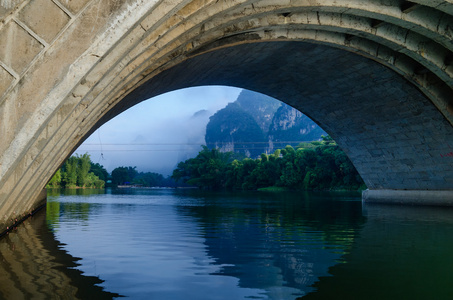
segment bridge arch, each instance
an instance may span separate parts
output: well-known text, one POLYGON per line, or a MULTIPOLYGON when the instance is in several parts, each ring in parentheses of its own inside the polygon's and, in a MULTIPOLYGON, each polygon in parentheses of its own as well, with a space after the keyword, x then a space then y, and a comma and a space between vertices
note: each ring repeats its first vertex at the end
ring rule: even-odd
POLYGON ((309 115, 334 137, 350 157, 371 190, 451 191, 453 187, 453 50, 453 5, 450 1, 414 0, 343 0, 233 0, 76 0, 72 1, 48 0, 14 0, 0 5, 0 130, 3 140, 0 147, 0 218, 6 223, 10 217, 22 215, 37 205, 35 199, 53 173, 87 136, 106 121, 135 104, 156 95, 183 87, 211 84, 237 86, 261 92, 282 100, 309 115))

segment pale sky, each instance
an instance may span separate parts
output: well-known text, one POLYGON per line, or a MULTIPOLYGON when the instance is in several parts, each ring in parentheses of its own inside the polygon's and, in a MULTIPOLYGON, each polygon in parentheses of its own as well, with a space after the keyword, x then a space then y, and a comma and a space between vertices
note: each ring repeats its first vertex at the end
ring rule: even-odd
POLYGON ((241 91, 237 88, 216 86, 205 86, 174 91, 147 100, 133 107, 106 123, 95 132, 74 152, 80 154, 88 153, 94 163, 101 163, 110 173, 115 167, 126 166, 136 166, 139 172, 157 172, 166 176, 171 174, 178 162, 195 156, 201 149, 201 145, 205 143, 204 138, 206 126, 211 115, 223 108, 230 102, 234 102, 241 91), (205 113, 194 114, 205 109, 205 113))

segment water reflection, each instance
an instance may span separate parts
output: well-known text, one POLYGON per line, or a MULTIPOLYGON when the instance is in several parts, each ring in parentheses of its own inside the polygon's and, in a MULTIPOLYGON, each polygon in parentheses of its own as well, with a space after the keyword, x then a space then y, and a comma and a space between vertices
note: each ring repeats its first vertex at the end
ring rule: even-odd
POLYGON ((367 221, 355 243, 354 247, 344 258, 346 264, 339 264, 334 266, 329 270, 330 276, 321 278, 315 284, 316 291, 302 299, 388 299, 453 299, 453 258, 451 254, 453 250, 453 209, 444 207, 420 207, 385 205, 374 205, 368 204, 363 207, 363 214, 367 217, 367 221))
POLYGON ((60 249, 61 245, 55 240, 53 234, 46 228, 46 211, 42 210, 27 220, 11 233, 4 237, 0 241, 0 299, 88 299, 92 297, 99 299, 110 299, 119 295, 106 292, 96 285, 102 282, 99 278, 83 276, 79 270, 75 269, 78 265, 75 258, 60 249))
POLYGON ((48 221, 61 241, 68 244, 65 248, 75 255, 83 257, 80 268, 87 274, 97 274, 106 281, 103 286, 107 289, 135 298, 144 296, 171 299, 242 299, 246 298, 273 299, 293 299, 313 291, 312 285, 322 276, 327 276, 330 267, 343 261, 343 256, 351 251, 355 238, 365 220, 362 216, 361 204, 356 194, 337 194, 335 199, 330 194, 260 193, 218 194, 187 190, 174 191, 152 190, 115 190, 106 195, 95 195, 84 197, 65 196, 49 200, 48 221), (133 282, 133 288, 129 286, 125 282, 133 282), (164 285, 166 292, 161 290, 164 285))
POLYGON ((453 255, 453 210, 444 208, 408 207, 363 205, 358 194, 298 193, 265 194, 261 193, 217 194, 183 190, 130 190, 90 194, 85 191, 77 191, 71 195, 56 194, 49 197, 46 221, 41 214, 0 242, 0 251, 3 260, 0 272, 0 290, 3 298, 53 298, 111 298, 117 296, 106 291, 114 292, 134 299, 413 299, 450 299, 453 294, 453 255), (62 249, 81 259, 77 261, 62 249))
POLYGON ((244 193, 228 197, 214 197, 210 194, 201 194, 197 192, 189 192, 191 197, 198 199, 197 205, 185 205, 177 206, 178 215, 190 216, 196 220, 205 240, 208 256, 215 258, 215 263, 222 266, 215 275, 236 276, 239 280, 239 286, 246 288, 261 289, 272 299, 288 299, 304 295, 313 290, 312 286, 320 276, 327 276, 329 268, 343 261, 343 256, 349 252, 364 220, 362 216, 360 202, 339 201, 338 197, 342 197, 346 200, 357 199, 357 194, 336 194, 337 198, 325 193, 298 195, 294 193, 264 194, 252 194, 253 200, 244 202, 244 193))

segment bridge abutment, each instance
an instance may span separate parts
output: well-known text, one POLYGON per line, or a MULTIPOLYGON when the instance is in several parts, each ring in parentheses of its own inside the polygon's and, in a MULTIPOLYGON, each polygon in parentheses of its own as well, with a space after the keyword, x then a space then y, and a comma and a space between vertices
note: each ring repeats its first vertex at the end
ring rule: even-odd
POLYGON ((363 202, 368 203, 394 204, 407 205, 415 205, 438 206, 453 206, 453 190, 396 190, 386 189, 372 190, 368 189, 362 192, 362 198, 363 202))
POLYGON ((47 200, 47 189, 43 188, 39 193, 32 201, 28 201, 30 205, 28 210, 20 211, 21 212, 15 211, 11 216, 4 216, 3 220, 0 223, 0 237, 6 234, 10 231, 14 229, 25 220, 29 217, 35 214, 36 212, 45 207, 47 200))

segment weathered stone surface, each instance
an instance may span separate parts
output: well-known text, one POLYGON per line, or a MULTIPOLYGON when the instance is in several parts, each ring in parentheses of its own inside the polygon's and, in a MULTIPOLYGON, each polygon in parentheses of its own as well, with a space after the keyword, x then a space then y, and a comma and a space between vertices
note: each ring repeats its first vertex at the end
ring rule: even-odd
POLYGON ((15 71, 17 73, 22 73, 29 65, 35 57, 44 47, 39 41, 34 38, 25 30, 15 22, 11 21, 0 32, 0 60, 15 71))
POLYGON ((16 9, 21 3, 27 1, 25 0, 4 0, 0 1, 0 21, 4 19, 16 9))
POLYGON ((453 47, 452 40, 453 4, 448 1, 344 0, 283 1, 279 0, 170 0, 166 1, 150 0, 1 0, 0 5, 0 108, 0 218, 6 218, 26 212, 36 204, 34 200, 57 168, 90 132, 125 109, 152 96, 179 88, 203 84, 220 84, 244 87, 276 97, 308 114, 333 136, 348 154, 371 189, 452 190, 453 104, 453 47))
POLYGON ((76 14, 80 12, 80 10, 91 0, 63 0, 59 2, 68 9, 72 14, 76 14))
POLYGON ((69 16, 65 13, 53 2, 49 0, 33 0, 22 9, 18 16, 19 20, 25 24, 35 33, 47 42, 50 43, 69 21, 69 16))
POLYGON ((8 72, 3 68, 0 67, 0 95, 3 95, 10 86, 13 81, 14 81, 14 77, 8 72))

